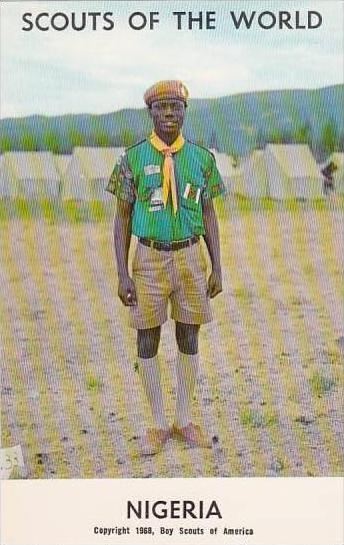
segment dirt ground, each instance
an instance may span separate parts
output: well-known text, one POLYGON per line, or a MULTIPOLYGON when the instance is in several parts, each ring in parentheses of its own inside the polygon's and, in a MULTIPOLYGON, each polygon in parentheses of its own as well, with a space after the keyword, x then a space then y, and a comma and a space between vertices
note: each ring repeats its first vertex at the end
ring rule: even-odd
MULTIPOLYGON (((234 210, 220 221, 224 290, 213 302, 214 321, 201 329, 200 347, 202 370, 193 406, 195 421, 201 424, 212 441, 212 449, 190 449, 172 440, 158 456, 140 457, 137 440, 151 420, 135 369, 135 332, 128 327, 127 311, 118 300, 111 220, 68 222, 53 222, 42 218, 1 220, 0 261, 0 345, 2 365, 2 447, 21 445, 26 470, 18 476, 33 478, 245 476, 333 476, 343 472, 342 376, 344 343, 342 293, 343 249, 341 245, 342 211, 328 208, 320 210, 234 210)), ((159 355, 169 421, 173 420, 175 393, 174 361, 176 354, 173 324, 170 320, 164 325, 159 355)))

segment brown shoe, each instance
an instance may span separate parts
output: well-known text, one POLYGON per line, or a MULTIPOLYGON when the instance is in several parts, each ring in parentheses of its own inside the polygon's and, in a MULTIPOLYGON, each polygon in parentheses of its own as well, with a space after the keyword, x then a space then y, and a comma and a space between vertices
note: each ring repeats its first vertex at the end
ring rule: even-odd
POLYGON ((140 443, 140 449, 141 455, 145 456, 154 455, 160 452, 165 444, 171 437, 171 429, 164 429, 152 428, 147 430, 146 434, 141 438, 140 443))
POLYGON ((207 439, 200 427, 190 422, 187 426, 180 428, 174 424, 172 428, 172 433, 174 437, 187 443, 191 447, 211 448, 211 443, 207 439))

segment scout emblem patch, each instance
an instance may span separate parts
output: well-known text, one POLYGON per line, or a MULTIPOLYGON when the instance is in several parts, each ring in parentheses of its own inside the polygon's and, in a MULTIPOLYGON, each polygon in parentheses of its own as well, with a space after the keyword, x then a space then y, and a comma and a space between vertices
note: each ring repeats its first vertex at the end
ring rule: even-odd
POLYGON ((144 171, 146 175, 151 175, 160 173, 160 165, 145 165, 144 167, 144 171))
POLYGON ((152 212, 160 210, 164 208, 163 197, 162 191, 162 187, 159 187, 154 189, 151 195, 150 202, 151 205, 149 209, 152 212))

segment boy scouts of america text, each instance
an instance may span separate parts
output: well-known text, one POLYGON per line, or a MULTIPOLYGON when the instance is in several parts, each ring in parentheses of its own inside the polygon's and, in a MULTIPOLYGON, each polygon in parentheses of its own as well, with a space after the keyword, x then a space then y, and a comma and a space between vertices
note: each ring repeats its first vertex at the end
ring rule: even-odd
MULTIPOLYGON (((235 30, 242 30, 261 29, 265 31, 273 29, 286 30, 313 30, 319 28, 322 24, 322 15, 317 11, 304 10, 288 11, 256 11, 252 10, 242 11, 234 11, 228 10, 228 19, 224 18, 222 12, 218 23, 231 25, 235 30)), ((112 31, 119 25, 113 12, 102 12, 98 11, 86 12, 51 12, 45 11, 36 13, 26 12, 22 14, 22 31, 63 31, 67 29, 75 31, 92 30, 112 31)), ((189 30, 215 30, 217 26, 217 11, 172 11, 169 16, 178 31, 189 30)), ((130 29, 138 31, 143 30, 156 30, 161 22, 160 13, 156 11, 146 12, 136 11, 127 15, 127 24, 130 29)))

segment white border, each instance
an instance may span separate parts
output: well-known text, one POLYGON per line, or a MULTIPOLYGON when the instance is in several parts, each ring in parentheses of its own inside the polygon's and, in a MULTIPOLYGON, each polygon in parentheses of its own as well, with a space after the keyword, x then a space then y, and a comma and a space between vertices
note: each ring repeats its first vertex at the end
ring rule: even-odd
POLYGON ((131 545, 140 544, 200 545, 204 544, 229 545, 343 545, 344 539, 343 529, 344 485, 342 478, 231 478, 159 479, 54 480, 2 481, 1 486, 2 497, 1 518, 2 535, 1 545, 85 545, 102 544, 131 545), (213 516, 207 519, 159 519, 152 517, 148 519, 127 519, 127 500, 134 502, 141 500, 157 501, 190 500, 197 504, 203 500, 206 512, 211 501, 216 500, 223 519, 213 516), (130 527, 130 534, 113 535, 95 534, 95 527, 113 528, 130 527), (227 535, 223 533, 224 527, 254 529, 254 535, 227 535), (202 527, 204 534, 180 535, 179 527, 198 529, 202 527), (155 535, 137 535, 136 527, 152 526, 155 535), (172 536, 160 533, 160 527, 173 528, 172 536), (218 527, 217 534, 210 534, 210 528, 218 527))

